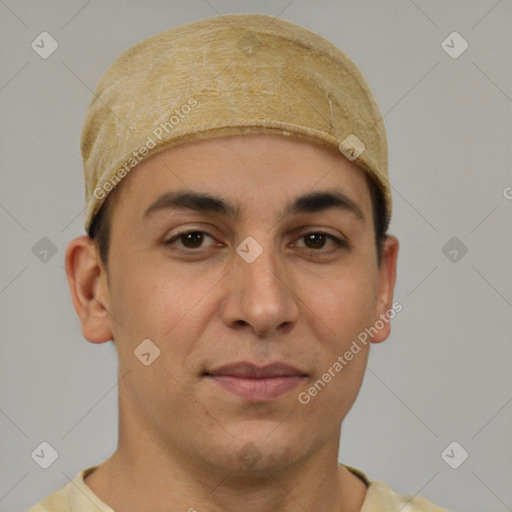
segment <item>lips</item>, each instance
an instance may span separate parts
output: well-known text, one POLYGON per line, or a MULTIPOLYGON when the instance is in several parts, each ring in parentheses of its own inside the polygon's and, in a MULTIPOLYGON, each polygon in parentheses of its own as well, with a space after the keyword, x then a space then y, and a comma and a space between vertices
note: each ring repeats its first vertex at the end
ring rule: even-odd
POLYGON ((255 401, 265 401, 277 398, 293 389, 308 376, 305 373, 296 368, 281 362, 272 363, 261 367, 248 362, 239 362, 219 367, 208 371, 204 375, 225 390, 248 400, 255 401))

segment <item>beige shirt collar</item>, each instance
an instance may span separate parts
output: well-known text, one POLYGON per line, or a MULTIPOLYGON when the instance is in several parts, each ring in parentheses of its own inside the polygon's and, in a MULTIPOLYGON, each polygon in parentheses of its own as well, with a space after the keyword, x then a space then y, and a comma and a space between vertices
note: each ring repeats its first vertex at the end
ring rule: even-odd
MULTIPOLYGON (((49 510, 53 512, 116 512, 100 499, 84 481, 86 476, 95 470, 97 466, 93 466, 78 473, 67 485, 44 500, 40 504, 33 507, 27 512, 41 512, 49 510)), ((345 465, 353 473, 364 481, 368 487, 366 496, 362 507, 361 512, 395 512, 399 510, 403 512, 448 512, 447 510, 437 507, 420 496, 400 495, 388 487, 385 483, 377 481, 370 481, 362 471, 345 465)))

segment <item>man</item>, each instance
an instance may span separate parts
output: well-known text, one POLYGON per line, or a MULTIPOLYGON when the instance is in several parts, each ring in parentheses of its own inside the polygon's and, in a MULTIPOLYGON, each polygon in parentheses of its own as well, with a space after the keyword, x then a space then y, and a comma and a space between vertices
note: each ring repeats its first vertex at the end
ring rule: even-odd
POLYGON ((362 472, 337 463, 341 425, 361 387, 371 342, 382 342, 390 335, 390 320, 399 306, 393 299, 399 241, 386 233, 391 215, 386 136, 379 110, 361 73, 341 51, 319 36, 293 24, 263 15, 231 15, 204 20, 166 31, 136 45, 116 60, 100 81, 84 122, 81 144, 86 185, 86 229, 89 234, 71 241, 66 254, 66 268, 73 301, 86 339, 92 343, 114 342, 119 358, 119 440, 116 452, 103 464, 81 471, 72 481, 29 511, 226 511, 324 511, 331 512, 442 511, 421 497, 399 495, 382 482, 370 482, 362 472))

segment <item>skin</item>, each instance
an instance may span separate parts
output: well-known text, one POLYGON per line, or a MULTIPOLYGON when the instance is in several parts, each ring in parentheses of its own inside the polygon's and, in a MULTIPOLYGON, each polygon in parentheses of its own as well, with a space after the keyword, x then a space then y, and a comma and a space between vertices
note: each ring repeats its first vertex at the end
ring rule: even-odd
MULTIPOLYGON (((101 263, 95 242, 82 236, 67 246, 66 265, 72 297, 86 339, 93 344, 114 340, 119 358, 119 438, 117 451, 85 480, 88 486, 117 512, 178 510, 219 511, 360 511, 367 486, 337 461, 341 426, 361 387, 369 350, 367 345, 305 406, 296 397, 320 378, 349 347, 358 334, 392 308, 399 240, 390 235, 385 243, 382 264, 377 266, 371 199, 363 171, 339 153, 297 138, 257 134, 213 139, 184 144, 159 153, 138 165, 117 187, 111 225, 111 242, 107 270, 101 263), (202 374, 207 369, 239 361, 250 361, 261 366, 277 360, 292 365, 307 375, 296 388, 273 400, 253 403, 225 390, 202 374), (189 189, 214 194, 237 203, 241 209, 240 219, 185 210, 160 210, 146 218, 143 213, 164 192, 189 189), (285 217, 280 214, 285 204, 303 193, 334 188, 349 197, 363 213, 362 221, 350 210, 334 209, 285 217), (132 352, 147 337, 161 350, 159 358, 145 367, 132 352), (248 263, 235 252, 238 245, 249 235, 264 249, 254 262, 248 263), (324 231, 348 242, 348 247, 339 247, 328 238, 318 246, 308 244, 305 235, 324 231), (194 245, 182 237, 167 246, 165 241, 190 228, 210 234, 194 245), (249 450, 256 454, 254 465, 241 456, 249 450)), ((389 323, 370 340, 376 344, 389 337, 390 327, 389 323)))

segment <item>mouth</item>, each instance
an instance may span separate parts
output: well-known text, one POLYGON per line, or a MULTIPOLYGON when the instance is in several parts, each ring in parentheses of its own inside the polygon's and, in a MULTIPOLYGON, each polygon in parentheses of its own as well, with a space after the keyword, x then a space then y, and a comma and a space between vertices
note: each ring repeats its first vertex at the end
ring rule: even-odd
POLYGON ((307 378, 307 374, 289 365, 279 362, 266 365, 261 367, 249 362, 240 362, 220 367, 206 372, 202 375, 227 391, 250 401, 266 401, 278 398, 298 386, 303 380, 307 378))

